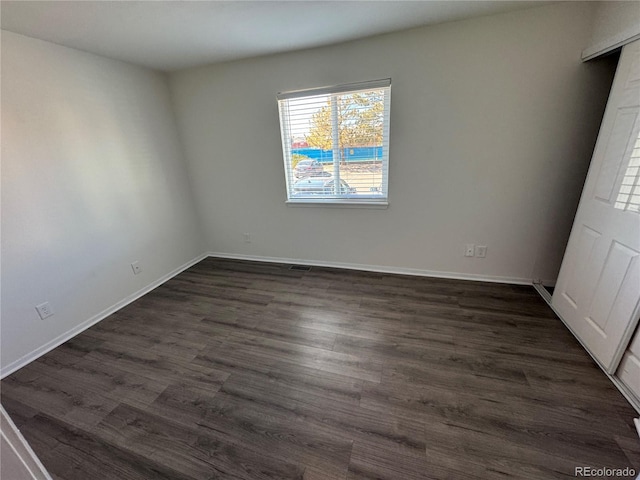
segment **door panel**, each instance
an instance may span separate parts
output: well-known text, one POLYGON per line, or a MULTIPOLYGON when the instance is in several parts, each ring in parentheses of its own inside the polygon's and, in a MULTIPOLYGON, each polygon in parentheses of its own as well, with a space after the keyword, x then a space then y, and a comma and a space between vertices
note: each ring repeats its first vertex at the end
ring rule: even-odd
POLYGON ((640 195, 640 40, 624 47, 604 117, 587 179, 552 300, 552 304, 578 337, 609 372, 613 373, 640 315, 640 195))
POLYGON ((640 57, 632 59, 627 82, 625 86, 626 89, 636 86, 640 81, 640 57))
POLYGON ((615 311, 614 306, 617 301, 624 302, 624 292, 626 284, 631 288, 635 287, 640 291, 640 286, 637 281, 637 261, 638 252, 624 246, 617 242, 613 241, 592 299, 591 306, 587 317, 599 326, 604 332, 611 316, 615 311))
POLYGON ((636 397, 640 400, 640 328, 636 333, 629 347, 625 353, 616 374, 629 389, 633 392, 636 397))
POLYGON ((628 147, 633 132, 637 122, 637 111, 623 110, 616 112, 617 116, 615 120, 611 136, 608 143, 595 191, 595 198, 606 203, 611 203, 614 191, 628 147))
POLYGON ((572 273, 563 293, 576 309, 579 302, 581 303, 579 296, 584 291, 580 288, 590 262, 586 262, 582 259, 591 259, 597 241, 601 235, 600 233, 582 224, 580 236, 577 241, 577 245, 570 261, 572 273))

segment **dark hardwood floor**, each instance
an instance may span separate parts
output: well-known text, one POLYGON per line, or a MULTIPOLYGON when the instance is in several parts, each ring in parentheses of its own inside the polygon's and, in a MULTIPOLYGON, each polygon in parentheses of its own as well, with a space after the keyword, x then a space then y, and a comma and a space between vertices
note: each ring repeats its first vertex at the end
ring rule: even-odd
POLYGON ((291 270, 285 265, 207 259, 0 382, 2 403, 54 478, 67 479, 407 479, 523 479, 574 478, 575 466, 640 468, 640 442, 631 421, 635 412, 531 287, 383 274, 313 267, 309 272, 291 270))

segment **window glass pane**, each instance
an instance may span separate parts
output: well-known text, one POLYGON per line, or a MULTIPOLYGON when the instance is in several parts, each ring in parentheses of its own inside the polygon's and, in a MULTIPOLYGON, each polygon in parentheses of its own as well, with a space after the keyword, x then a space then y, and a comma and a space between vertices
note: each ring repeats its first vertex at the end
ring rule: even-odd
POLYGON ((386 201, 387 195, 388 145, 390 87, 357 90, 291 98, 279 100, 283 148, 289 200, 300 199, 322 201, 329 199, 386 201))

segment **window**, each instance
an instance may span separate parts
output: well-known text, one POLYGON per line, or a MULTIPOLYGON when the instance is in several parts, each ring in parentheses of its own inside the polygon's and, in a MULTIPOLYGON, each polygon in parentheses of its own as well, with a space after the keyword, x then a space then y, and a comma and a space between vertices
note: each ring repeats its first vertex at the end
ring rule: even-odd
POLYGON ((386 205, 388 197, 389 133, 390 103, 390 79, 277 94, 278 98, 288 203, 298 203, 386 205))

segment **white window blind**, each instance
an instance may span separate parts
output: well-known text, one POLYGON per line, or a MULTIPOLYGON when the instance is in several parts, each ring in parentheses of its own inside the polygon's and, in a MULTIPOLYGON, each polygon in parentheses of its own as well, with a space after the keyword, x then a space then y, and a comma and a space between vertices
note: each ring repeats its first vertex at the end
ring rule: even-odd
POLYGON ((390 92, 391 83, 390 79, 289 92, 278 94, 278 99, 288 202, 295 203, 387 203, 388 197, 390 92))

